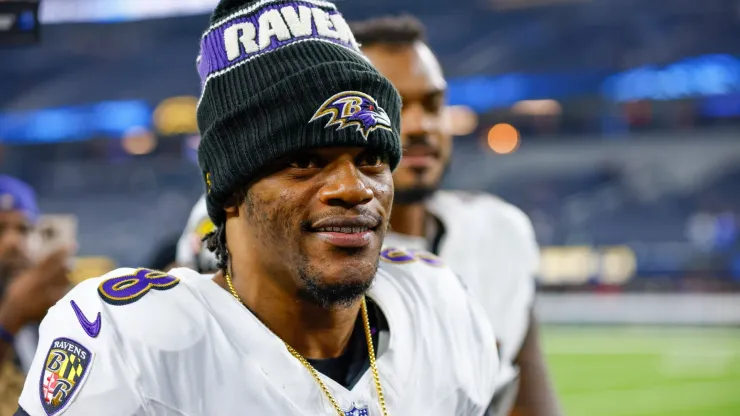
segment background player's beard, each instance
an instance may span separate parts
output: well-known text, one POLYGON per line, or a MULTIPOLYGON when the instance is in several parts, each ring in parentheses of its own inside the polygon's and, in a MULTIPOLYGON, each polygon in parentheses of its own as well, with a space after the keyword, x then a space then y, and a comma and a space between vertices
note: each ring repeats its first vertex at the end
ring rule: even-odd
POLYGON ((417 177, 417 183, 404 187, 395 186, 394 197, 394 204, 403 205, 408 205, 422 202, 428 198, 440 188, 442 182, 449 171, 450 164, 449 159, 444 167, 439 179, 435 184, 425 184, 421 182, 421 173, 420 171, 417 177))
POLYGON ((411 187, 404 189, 396 188, 394 195, 394 203, 400 205, 408 205, 422 202, 432 195, 438 188, 438 186, 430 186, 420 185, 418 186, 411 187))
POLYGON ((373 274, 369 279, 356 278, 350 275, 346 282, 331 284, 323 283, 322 272, 309 265, 308 258, 304 255, 300 264, 297 270, 299 278, 305 284, 299 290, 298 295, 302 298, 318 305, 326 309, 337 308, 345 308, 351 306, 355 301, 366 293, 372 285, 375 275, 377 271, 378 263, 376 263, 373 274))

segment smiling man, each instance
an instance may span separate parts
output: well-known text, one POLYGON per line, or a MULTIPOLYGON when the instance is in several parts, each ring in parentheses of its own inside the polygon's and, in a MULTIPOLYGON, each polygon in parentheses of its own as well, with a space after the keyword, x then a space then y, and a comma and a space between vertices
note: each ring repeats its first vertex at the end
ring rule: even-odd
POLYGON ((536 323, 531 312, 534 295, 534 276, 538 266, 538 249, 530 220, 521 210, 489 194, 439 190, 440 183, 448 165, 452 149, 452 137, 445 131, 444 118, 446 84, 440 65, 424 39, 424 28, 418 20, 408 15, 373 19, 353 25, 353 31, 364 52, 376 68, 395 85, 403 99, 401 136, 404 158, 394 174, 395 200, 391 218, 391 230, 385 244, 428 250, 438 254, 463 280, 484 306, 500 344, 502 372, 498 380, 497 398, 491 410, 498 415, 508 415, 512 406, 515 416, 551 416, 560 414, 539 344, 536 323))
POLYGON ((470 299, 456 276, 432 255, 389 249, 381 251, 393 200, 392 170, 400 163, 400 99, 394 87, 366 61, 342 17, 331 2, 308 0, 296 1, 262 0, 258 2, 221 0, 202 39, 199 66, 203 90, 197 113, 202 138, 198 158, 206 185, 206 203, 214 228, 206 244, 217 253, 219 273, 211 280, 183 267, 166 273, 142 269, 121 269, 82 283, 50 310, 41 327, 40 347, 25 384, 17 415, 129 416, 134 415, 329 415, 352 416, 419 415, 483 415, 492 400, 498 363, 495 341, 482 309, 470 299))

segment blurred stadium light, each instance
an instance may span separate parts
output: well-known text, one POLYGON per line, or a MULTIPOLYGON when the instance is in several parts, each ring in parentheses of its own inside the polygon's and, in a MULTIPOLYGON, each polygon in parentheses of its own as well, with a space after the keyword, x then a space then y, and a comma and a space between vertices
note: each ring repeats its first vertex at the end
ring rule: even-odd
POLYGON ((495 153, 502 154, 508 154, 516 151, 520 144, 520 135, 518 130, 510 124, 506 123, 500 123, 491 127, 488 132, 487 139, 488 145, 495 153))
POLYGON ((550 246, 542 249, 542 264, 540 272, 541 282, 548 285, 581 285, 591 282, 610 285, 623 285, 635 276, 637 269, 637 261, 634 251, 628 246, 602 247, 597 249, 590 246, 568 246, 558 247, 550 246))
POLYGON ((603 89, 607 98, 615 102, 623 102, 643 99, 656 100, 672 100, 690 97, 713 96, 740 92, 740 59, 729 55, 709 55, 701 57, 683 60, 663 67, 650 66, 634 69, 612 76, 604 82, 603 89))
POLYGON ((6 143, 36 143, 86 140, 100 135, 105 136, 109 135, 119 137, 132 126, 150 126, 152 112, 147 102, 132 100, 134 101, 103 102, 90 105, 76 106, 30 111, 17 111, 0 114, 0 140, 6 143))
POLYGON ((38 13, 39 5, 38 0, 2 0, 0 3, 0 45, 26 45, 38 42, 40 35, 40 29, 38 13))
POLYGON ((80 22, 113 22, 183 16, 210 13, 218 2, 218 0, 158 0, 154 1, 148 0, 45 0, 41 3, 40 14, 40 21, 45 24, 80 22))
POLYGON ((133 127, 125 132, 121 144, 124 150, 131 155, 143 155, 151 153, 157 147, 157 138, 152 132, 145 128, 141 127, 133 127))
POLYGON ((99 256, 87 256, 83 257, 78 257, 74 259, 74 266, 68 279, 74 284, 81 282, 92 276, 98 276, 106 273, 116 267, 116 262, 111 258, 99 256))
POLYGON ((191 96, 181 96, 179 97, 174 97, 163 100, 156 108, 153 115, 154 124, 158 132, 163 135, 190 134, 197 133, 196 110, 198 98, 191 96))
POLYGON ((562 106, 557 101, 549 99, 543 99, 539 100, 525 100, 515 103, 512 107, 512 111, 514 114, 538 116, 556 116, 562 114, 562 106))

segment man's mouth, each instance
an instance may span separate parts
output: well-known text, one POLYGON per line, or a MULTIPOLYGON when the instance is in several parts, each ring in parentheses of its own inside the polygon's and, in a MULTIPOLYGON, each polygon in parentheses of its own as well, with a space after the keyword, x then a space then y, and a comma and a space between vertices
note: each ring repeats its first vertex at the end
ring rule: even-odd
POLYGON ((309 231, 313 232, 320 239, 326 243, 337 247, 350 248, 364 247, 370 244, 375 231, 380 224, 379 220, 371 216, 362 215, 349 217, 345 216, 340 216, 325 218, 312 224, 309 231))
POLYGON ((360 233, 372 230, 371 228, 365 227, 321 227, 323 228, 316 229, 315 232, 333 232, 338 233, 351 234, 360 233))
POLYGON ((404 148, 402 161, 402 165, 413 168, 426 168, 433 164, 437 161, 439 154, 435 148, 425 145, 415 145, 404 148))

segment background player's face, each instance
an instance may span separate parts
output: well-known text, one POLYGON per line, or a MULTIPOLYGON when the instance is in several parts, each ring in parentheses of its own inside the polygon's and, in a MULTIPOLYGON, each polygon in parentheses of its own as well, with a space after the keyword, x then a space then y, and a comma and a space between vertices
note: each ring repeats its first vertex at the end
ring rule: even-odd
POLYGON ((446 168, 450 156, 452 144, 451 136, 444 131, 443 115, 446 84, 439 63, 429 48, 421 41, 408 46, 373 45, 362 50, 379 71, 392 82, 402 97, 403 102, 401 136, 404 149, 403 159, 398 169, 394 172, 395 194, 396 203, 410 203, 419 201, 438 188, 446 168))
POLYGON ((379 154, 362 148, 331 148, 305 151, 295 158, 283 162, 276 172, 258 181, 251 186, 239 212, 245 212, 248 230, 257 244, 251 248, 264 269, 272 276, 290 276, 290 281, 280 283, 298 289, 298 294, 326 307, 347 305, 368 289, 376 273, 381 245, 384 237, 393 200, 393 182, 389 166, 379 154))
POLYGON ((29 239, 31 227, 24 213, 17 211, 9 211, 5 212, 0 212, 0 278, 6 279, 13 276, 29 263, 29 239))

